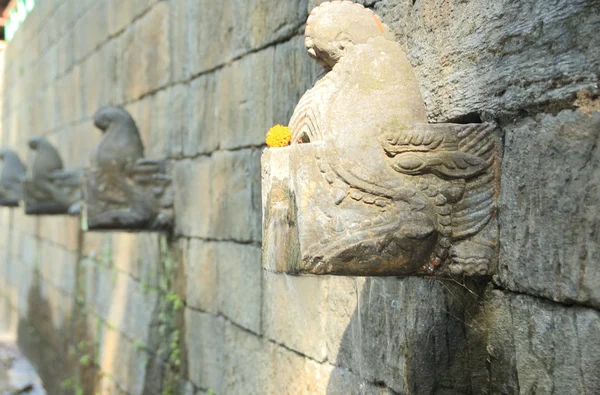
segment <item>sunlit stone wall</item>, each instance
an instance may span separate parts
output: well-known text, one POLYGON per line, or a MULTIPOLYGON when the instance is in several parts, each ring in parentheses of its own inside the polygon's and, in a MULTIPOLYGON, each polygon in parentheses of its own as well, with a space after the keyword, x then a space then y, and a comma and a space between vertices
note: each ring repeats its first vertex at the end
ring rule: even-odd
POLYGON ((318 71, 303 49, 303 24, 315 0, 40 0, 6 50, 2 92, 1 142, 27 159, 27 138, 45 134, 58 148, 67 167, 84 167, 100 135, 90 120, 97 107, 109 104, 124 106, 136 119, 149 157, 175 160, 176 227, 173 235, 81 232, 76 217, 25 217, 21 209, 0 209, 0 329, 15 331, 26 354, 36 363, 51 395, 81 390, 86 394, 437 394, 600 393, 600 222, 600 115, 597 97, 600 65, 600 6, 596 0, 510 0, 501 1, 363 0, 389 24, 403 43, 420 82, 431 122, 497 120, 504 134, 503 176, 500 200, 501 249, 497 275, 490 281, 290 277, 261 270, 260 157, 266 130, 276 123, 286 124, 300 95, 311 85, 318 71))

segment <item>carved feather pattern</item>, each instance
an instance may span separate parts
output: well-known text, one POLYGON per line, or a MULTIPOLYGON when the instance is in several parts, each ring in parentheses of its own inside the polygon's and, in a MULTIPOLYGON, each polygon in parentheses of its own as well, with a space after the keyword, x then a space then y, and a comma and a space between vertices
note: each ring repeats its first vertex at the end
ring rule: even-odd
POLYGON ((467 179, 463 198, 453 206, 452 215, 452 238, 456 240, 471 236, 482 230, 495 214, 496 208, 494 197, 496 193, 495 172, 494 163, 496 159, 495 141, 492 132, 497 126, 493 124, 473 124, 471 125, 458 126, 458 147, 460 151, 477 156, 485 163, 485 170, 474 178, 467 179))
POLYGON ((307 91, 301 98, 295 109, 289 124, 290 129, 292 133, 292 144, 300 141, 304 143, 322 141, 323 137, 321 130, 321 114, 319 104, 326 102, 325 97, 330 95, 334 90, 332 81, 325 76, 312 88, 307 91))

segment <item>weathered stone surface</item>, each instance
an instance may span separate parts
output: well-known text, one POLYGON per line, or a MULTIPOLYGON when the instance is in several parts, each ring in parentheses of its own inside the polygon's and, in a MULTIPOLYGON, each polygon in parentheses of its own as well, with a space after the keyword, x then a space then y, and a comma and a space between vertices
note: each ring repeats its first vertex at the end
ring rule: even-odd
POLYGON ((166 127, 163 133, 165 136, 165 146, 162 152, 167 154, 168 158, 179 158, 183 155, 185 143, 184 137, 189 133, 188 128, 188 123, 190 118, 188 104, 188 95, 190 86, 186 84, 178 84, 168 89, 168 103, 169 115, 166 127))
MULTIPOLYGON (((108 234, 109 238, 105 239, 98 250, 100 254, 108 254, 110 251, 110 260, 117 270, 128 274, 140 282, 141 287, 154 288, 158 287, 160 276, 158 268, 161 262, 161 233, 155 233, 112 232, 108 234)), ((88 239, 91 233, 86 232, 84 237, 88 239)))
MULTIPOLYGON (((81 64, 81 83, 83 106, 83 113, 86 118, 93 117, 97 109, 110 104, 115 84, 113 83, 116 78, 115 73, 115 57, 120 55, 115 52, 116 50, 115 46, 110 43, 105 45, 98 51, 94 53, 81 64)), ((69 91, 64 92, 58 92, 59 95, 70 95, 69 91)), ((73 98, 70 96, 70 108, 73 108, 73 98)))
POLYGON ((565 110, 555 115, 543 114, 525 118, 502 127, 506 132, 502 184, 500 199, 501 247, 498 283, 514 291, 542 296, 561 302, 577 302, 600 307, 600 248, 598 244, 600 237, 600 112, 590 112, 565 110))
MULTIPOLYGON (((401 280, 372 278, 361 280, 341 278, 328 283, 327 334, 328 360, 339 368, 348 369, 364 381, 381 383, 399 393, 416 394, 434 394, 436 388, 446 388, 449 393, 461 394, 469 393, 471 386, 470 373, 465 367, 468 360, 467 348, 469 341, 467 337, 468 321, 478 304, 477 295, 465 287, 450 280, 440 280, 409 278, 401 280)), ((331 379, 329 389, 334 390, 342 385, 337 377, 331 379)), ((480 364, 476 369, 482 369, 484 365, 480 364)))
MULTIPOLYGON (((183 81, 189 77, 189 68, 190 64, 188 60, 191 56, 190 47, 191 36, 187 33, 196 22, 191 19, 190 7, 188 7, 189 0, 174 0, 171 4, 169 18, 169 39, 172 46, 171 53, 171 75, 172 81, 183 81)), ((195 0, 193 3, 197 3, 195 0)))
POLYGON ((167 84, 170 80, 170 51, 168 17, 170 2, 160 2, 123 33, 120 52, 123 56, 123 66, 124 72, 120 80, 124 87, 124 99, 127 101, 138 98, 142 95, 167 84))
POLYGON ((324 393, 328 395, 395 395, 395 392, 387 388, 378 386, 368 382, 360 378, 347 369, 340 368, 336 368, 331 372, 328 384, 324 393))
MULTIPOLYGON (((485 304, 485 321, 488 332, 487 347, 489 368, 487 377, 489 381, 488 393, 503 394, 531 393, 594 394, 600 392, 600 378, 597 373, 600 365, 600 313, 593 309, 560 305, 528 296, 492 291, 487 296, 485 304)), ((483 388, 474 388, 475 393, 483 393, 483 388)))
POLYGON ((107 29, 109 35, 113 35, 125 29, 131 22, 133 18, 133 11, 135 2, 125 2, 117 0, 107 0, 107 8, 108 20, 107 29))
POLYGON ((199 77, 191 82, 188 91, 191 97, 187 104, 189 117, 187 127, 187 133, 183 138, 183 154, 186 156, 195 156, 199 154, 207 154, 217 150, 219 146, 220 136, 218 132, 223 127, 219 123, 218 111, 220 98, 218 85, 221 80, 222 71, 218 71, 212 74, 203 75, 199 77))
POLYGON ((71 170, 64 170, 62 160, 58 152, 44 136, 29 138, 29 146, 34 152, 32 162, 27 173, 22 182, 25 213, 29 215, 56 214, 75 214, 79 212, 79 203, 81 199, 80 185, 81 171, 71 170))
MULTIPOLYGON (((273 93, 274 55, 274 48, 268 48, 257 53, 248 55, 224 70, 219 75, 219 85, 218 126, 227 132, 219 135, 221 149, 227 149, 262 145, 266 131, 272 126, 273 93), (230 105, 230 101, 241 103, 238 108, 230 105)), ((281 74, 285 69, 277 71, 281 74)))
POLYGON ((262 339, 240 328, 230 324, 226 324, 225 328, 224 361, 224 368, 221 382, 219 387, 214 388, 217 393, 237 394, 235 393, 260 394, 275 393, 270 391, 271 383, 264 373, 272 367, 272 357, 268 343, 262 339))
POLYGON ((173 228, 173 212, 174 200, 171 176, 171 166, 169 161, 145 159, 143 145, 135 122, 128 112, 119 107, 104 107, 97 111, 94 117, 94 125, 103 132, 103 136, 95 150, 92 159, 92 167, 86 171, 84 187, 85 201, 85 217, 88 229, 93 230, 117 229, 132 230, 161 230, 173 228))
POLYGON ((90 53, 101 43, 108 37, 108 25, 107 21, 108 13, 107 1, 94 2, 92 6, 85 11, 74 27, 75 37, 74 47, 75 49, 75 58, 77 62, 82 59, 90 53))
POLYGON ((206 312, 217 313, 219 308, 218 305, 218 294, 219 290, 218 275, 218 253, 216 243, 206 242, 194 238, 190 239, 184 239, 180 242, 183 253, 183 263, 185 275, 185 299, 187 306, 206 312))
POLYGON ((381 1, 375 9, 389 9, 385 21, 400 21, 408 14, 409 18, 406 30, 408 54, 424 94, 430 120, 439 122, 473 113, 491 112, 495 113, 535 107, 550 102, 572 102, 577 91, 586 88, 597 89, 597 71, 600 67, 600 37, 594 34, 600 27, 600 17, 597 11, 597 1, 590 0, 544 2, 512 0, 491 4, 487 1, 449 2, 442 5, 432 0, 414 2, 408 9, 400 7, 395 12, 396 1, 381 1))
POLYGON ((189 309, 185 309, 185 316, 186 328, 185 335, 185 343, 188 360, 188 378, 197 386, 203 388, 211 388, 218 393, 229 393, 222 391, 225 371, 224 366, 228 353, 226 352, 225 337, 226 326, 224 319, 210 314, 202 313, 189 309), (202 337, 197 335, 202 333, 202 337))
POLYGON ((277 394, 301 394, 305 395, 316 394, 327 394, 328 381, 332 370, 332 366, 326 363, 322 364, 304 357, 284 348, 269 344, 270 351, 270 361, 265 382, 265 392, 277 394))
POLYGON ((203 72, 225 63, 232 58, 232 32, 237 22, 233 18, 233 8, 232 0, 225 0, 217 2, 210 0, 202 0, 200 1, 188 1, 189 17, 190 24, 189 27, 190 47, 189 72, 193 75, 203 72))
POLYGON ((233 243, 218 243, 214 246, 217 253, 215 260, 219 273, 223 273, 223 277, 219 277, 218 287, 220 312, 235 323, 257 334, 261 332, 262 281, 261 258, 261 251, 258 247, 233 243))
POLYGON ((211 218, 212 214, 211 197, 211 189, 206 187, 213 181, 211 177, 212 173, 212 160, 206 157, 200 157, 193 160, 186 160, 178 161, 175 165, 173 182, 175 190, 175 211, 178 217, 175 226, 175 233, 179 235, 208 238, 211 236, 211 218))
MULTIPOLYGON (((260 241, 261 237, 260 204, 260 159, 259 150, 247 150, 235 151, 219 151, 212 156, 214 163, 210 180, 211 189, 210 218, 210 231, 213 237, 222 240, 232 240, 245 242, 252 241, 260 241)), ((206 204, 201 200, 195 198, 196 204, 206 204)))
POLYGON ((422 275, 440 273, 475 275, 489 275, 496 258, 497 228, 495 217, 495 202, 498 179, 498 154, 493 124, 427 124, 419 88, 407 58, 387 27, 368 9, 350 2, 324 3, 313 11, 307 22, 305 43, 309 53, 327 72, 300 100, 290 121, 291 147, 273 148, 265 154, 263 173, 263 207, 267 266, 290 273, 358 275, 422 275), (284 238, 284 250, 299 250, 299 261, 278 259, 276 264, 270 263, 272 243, 284 238), (289 165, 289 174, 281 170, 289 165))
POLYGON ((131 338, 143 345, 150 345, 148 338, 153 317, 159 295, 154 291, 147 290, 138 282, 130 278, 127 274, 119 272, 115 270, 111 272, 104 269, 106 275, 110 276, 110 292, 106 293, 107 289, 100 288, 96 289, 96 300, 102 299, 102 308, 101 315, 111 327, 119 331, 126 334, 131 338))
POLYGON ((318 361, 324 361, 327 356, 326 323, 327 315, 327 283, 324 278, 316 277, 293 277, 266 271, 263 273, 264 279, 264 290, 263 327, 266 337, 289 348, 318 361))
POLYGON ((287 1, 283 3, 277 0, 232 0, 235 25, 233 39, 234 55, 237 56, 247 52, 264 46, 269 43, 280 41, 285 38, 293 36, 304 23, 307 16, 306 6, 307 0, 297 0, 287 1))
POLYGON ((119 332, 103 324, 103 329, 101 333, 102 340, 100 344, 99 354, 99 367, 116 385, 127 393, 143 393, 146 368, 146 364, 150 357, 146 351, 138 347, 133 344, 119 332))

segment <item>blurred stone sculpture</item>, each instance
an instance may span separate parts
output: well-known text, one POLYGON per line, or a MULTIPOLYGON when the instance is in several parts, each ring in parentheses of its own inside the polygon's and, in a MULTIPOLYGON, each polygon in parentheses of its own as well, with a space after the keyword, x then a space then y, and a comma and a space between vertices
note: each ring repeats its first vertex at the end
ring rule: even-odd
POLYGON ((85 183, 85 201, 87 224, 89 230, 115 229, 132 230, 155 230, 170 229, 173 224, 173 189, 171 184, 170 165, 167 161, 145 159, 143 145, 135 122, 128 112, 119 107, 105 107, 98 110, 94 117, 94 125, 104 133, 93 154, 91 168, 86 172, 85 183))
POLYGON ((25 213, 31 215, 66 214, 79 214, 79 203, 81 199, 80 185, 81 177, 81 171, 75 170, 64 170, 62 160, 58 152, 45 137, 31 137, 28 143, 33 152, 32 160, 23 182, 23 198, 25 205, 25 213))
POLYGON ((0 206, 15 207, 19 206, 22 194, 22 181, 25 176, 26 171, 25 167, 16 153, 8 149, 0 149, 0 160, 3 160, 2 172, 0 176, 0 206))
POLYGON ((267 149, 263 155, 263 172, 264 266, 268 269, 290 273, 357 275, 392 275, 399 276, 449 273, 471 275, 488 275, 496 259, 497 229, 495 214, 499 167, 494 124, 428 124, 424 104, 416 78, 406 56, 388 28, 370 10, 349 1, 325 2, 313 10, 307 21, 305 42, 309 55, 325 68, 326 73, 300 100, 290 121, 293 142, 289 147, 267 149))

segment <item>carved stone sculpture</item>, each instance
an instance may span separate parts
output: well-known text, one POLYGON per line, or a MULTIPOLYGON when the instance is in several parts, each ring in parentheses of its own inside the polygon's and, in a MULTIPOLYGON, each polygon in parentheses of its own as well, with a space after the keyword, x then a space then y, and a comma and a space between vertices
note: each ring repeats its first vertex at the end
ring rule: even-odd
POLYGON ((173 224, 173 191, 170 174, 171 167, 169 161, 145 159, 143 145, 135 122, 128 112, 119 107, 105 107, 98 110, 94 117, 94 125, 104 133, 93 154, 91 168, 86 172, 85 183, 85 201, 87 224, 89 230, 115 229, 130 230, 153 230, 170 229, 173 224))
POLYGON ((33 158, 23 181, 23 198, 25 205, 25 213, 31 215, 68 214, 79 214, 79 203, 81 199, 80 183, 81 179, 81 170, 64 170, 62 160, 58 152, 45 137, 33 137, 29 139, 29 146, 33 151, 33 158))
POLYGON ((16 153, 8 149, 0 149, 0 159, 3 161, 2 172, 0 176, 0 206, 15 207, 19 206, 22 194, 22 181, 25 176, 26 171, 25 167, 16 153))
POLYGON ((290 273, 357 275, 410 275, 450 273, 472 275, 488 275, 496 257, 497 227, 495 212, 498 181, 497 145, 492 124, 429 124, 417 81, 406 56, 388 28, 368 9, 349 1, 325 2, 312 12, 307 20, 305 42, 309 55, 322 65, 326 73, 300 100, 289 123, 293 141, 290 147, 267 149, 263 155, 264 264, 268 269, 290 273))

